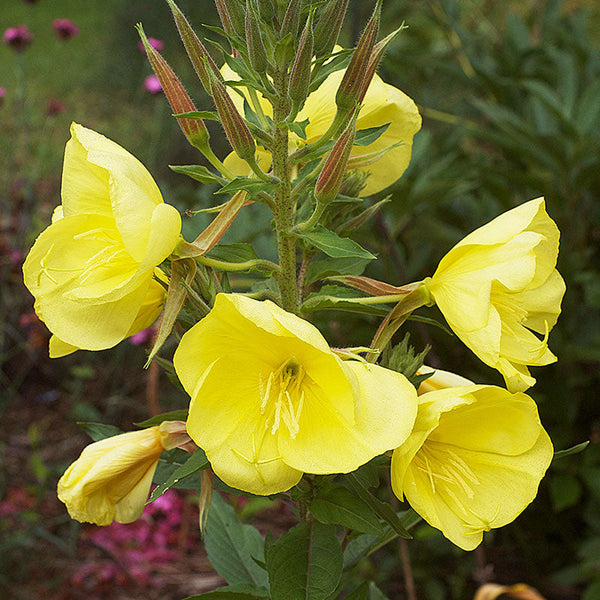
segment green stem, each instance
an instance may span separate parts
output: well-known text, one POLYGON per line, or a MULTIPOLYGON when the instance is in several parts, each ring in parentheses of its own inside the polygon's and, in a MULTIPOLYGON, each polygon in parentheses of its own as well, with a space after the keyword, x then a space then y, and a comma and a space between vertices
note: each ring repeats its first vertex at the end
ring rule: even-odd
POLYGON ((299 303, 297 289, 296 258, 296 238, 292 232, 295 220, 296 204, 291 194, 288 141, 288 128, 285 122, 289 109, 289 101, 287 93, 288 80, 286 70, 277 67, 273 77, 274 86, 277 92, 277 100, 273 103, 274 136, 272 149, 272 166, 273 174, 281 181, 275 193, 275 203, 273 210, 276 231, 280 270, 278 280, 283 308, 298 315, 299 310, 299 303))
POLYGON ((227 169, 221 160, 215 155, 210 147, 207 143, 206 146, 201 149, 202 153, 209 162, 225 177, 232 180, 235 179, 236 175, 227 169))
POLYGON ((257 115, 263 129, 268 130, 269 128, 269 124, 266 118, 258 97, 256 90, 249 86, 247 89, 248 91, 253 110, 257 115))

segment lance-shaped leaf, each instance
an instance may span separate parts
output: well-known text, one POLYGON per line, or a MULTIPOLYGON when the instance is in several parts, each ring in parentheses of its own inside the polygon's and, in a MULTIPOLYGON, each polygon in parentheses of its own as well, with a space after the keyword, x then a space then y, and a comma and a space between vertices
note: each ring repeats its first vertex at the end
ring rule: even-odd
POLYGON ((272 600, 325 600, 335 591, 342 573, 343 557, 340 542, 335 534, 335 526, 313 522, 301 523, 280 537, 275 543, 267 549, 266 560, 272 600))
POLYGON ((207 66, 218 79, 223 79, 219 69, 206 49, 195 33, 190 24, 184 15, 172 0, 167 0, 174 16, 175 22, 191 62, 207 93, 211 94, 210 80, 208 75, 207 66))
POLYGON ((391 200, 391 196, 390 195, 369 207, 356 216, 342 224, 337 231, 341 234, 347 234, 359 228, 378 212, 380 208, 391 200))
POLYGON ((248 194, 244 191, 239 191, 225 204, 219 213, 213 220, 194 241, 193 243, 180 243, 176 251, 177 256, 181 258, 191 258, 204 255, 215 246, 227 230, 243 206, 245 206, 251 202, 246 200, 248 194))
MULTIPOLYGON (((139 23, 137 28, 151 65, 160 82, 174 113, 176 114, 192 112, 196 112, 196 107, 172 69, 158 51, 150 45, 141 25, 139 23)), ((195 147, 201 150, 208 148, 209 133, 201 119, 178 118, 179 125, 189 142, 195 147)))
POLYGON ((187 289, 185 284, 190 285, 193 280, 196 273, 196 264, 193 260, 185 259, 181 259, 172 262, 172 267, 166 301, 155 342, 146 363, 147 367, 166 340, 170 334, 185 301, 187 294, 187 289))
POLYGON ((348 0, 331 0, 325 11, 318 20, 315 29, 314 41, 315 43, 314 50, 317 58, 324 57, 330 54, 338 40, 339 35, 347 9, 348 4, 348 0))
POLYGON ((336 258, 362 258, 372 260, 376 257, 349 238, 343 238, 319 224, 313 229, 309 231, 296 233, 297 237, 301 238, 331 257, 336 258))
POLYGON ((354 108, 359 102, 373 48, 375 44, 379 30, 380 17, 381 11, 381 0, 378 0, 374 11, 361 36, 337 91, 335 100, 338 107, 343 113, 354 108))
POLYGON ((219 183, 223 185, 228 181, 212 172, 204 166, 200 165, 169 165, 169 168, 173 171, 177 173, 186 175, 191 178, 202 183, 208 184, 215 183, 219 183))

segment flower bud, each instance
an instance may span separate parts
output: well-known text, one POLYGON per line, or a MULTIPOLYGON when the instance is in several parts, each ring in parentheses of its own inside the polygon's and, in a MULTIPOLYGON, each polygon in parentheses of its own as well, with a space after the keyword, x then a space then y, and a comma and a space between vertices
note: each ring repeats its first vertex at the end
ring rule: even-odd
MULTIPOLYGON (((174 113, 177 114, 196 111, 196 107, 179 80, 164 58, 149 43, 142 28, 138 25, 138 30, 145 48, 150 63, 162 87, 174 113)), ((201 119, 195 119, 179 118, 178 122, 183 132, 191 145, 201 150, 207 147, 209 138, 209 133, 201 119)))
POLYGON ((359 40, 336 94, 336 104, 341 111, 348 111, 358 104, 370 58, 378 35, 381 9, 381 0, 378 1, 372 16, 359 40))
POLYGON ((29 30, 26 25, 22 25, 15 27, 10 27, 6 29, 3 35, 3 39, 4 43, 12 47, 16 52, 22 52, 30 45, 34 38, 33 34, 29 30))
POLYGON ((267 23, 272 22, 276 15, 276 11, 272 0, 257 0, 257 4, 259 13, 262 20, 267 23))
POLYGON ((338 192, 347 169, 347 165, 354 142, 356 130, 356 126, 357 112, 347 126, 334 146, 327 158, 315 185, 314 195, 318 203, 325 205, 334 200, 338 192))
POLYGON ((311 72, 311 65, 313 53, 313 43, 312 20, 310 15, 301 36, 298 49, 292 70, 290 75, 289 88, 289 95, 293 104, 293 113, 297 113, 307 97, 309 92, 311 72))
POLYGON ((206 92, 210 95, 211 91, 209 77, 207 71, 207 66, 218 79, 222 80, 222 76, 218 68, 209 54, 205 47, 199 39, 186 18, 177 6, 172 0, 167 0, 174 16, 175 22, 191 62, 206 92))
POLYGON ((296 39, 296 38, 300 24, 301 9, 302 5, 302 0, 290 0, 287 7, 280 30, 280 36, 281 38, 285 37, 288 33, 292 33, 292 38, 296 39))
POLYGON ((323 57, 329 55, 337 42, 342 25, 347 10, 348 0, 330 0, 329 5, 324 13, 317 22, 315 26, 314 39, 314 51, 317 58, 323 57))
POLYGON ((224 84, 210 73, 211 93, 214 101, 223 127, 227 137, 233 149, 239 157, 245 160, 254 158, 256 146, 253 138, 247 126, 235 106, 224 84))
POLYGON ((66 41, 79 34, 79 27, 68 19, 63 18, 59 18, 53 20, 52 26, 58 39, 62 41, 66 41))
POLYGON ((260 23, 258 17, 250 3, 250 0, 246 0, 245 31, 249 60, 252 67, 257 73, 265 73, 268 65, 268 60, 260 29, 260 23))
POLYGON ((215 0, 216 7, 225 31, 228 35, 237 35, 242 38, 245 36, 245 17, 243 8, 239 1, 240 0, 215 0))

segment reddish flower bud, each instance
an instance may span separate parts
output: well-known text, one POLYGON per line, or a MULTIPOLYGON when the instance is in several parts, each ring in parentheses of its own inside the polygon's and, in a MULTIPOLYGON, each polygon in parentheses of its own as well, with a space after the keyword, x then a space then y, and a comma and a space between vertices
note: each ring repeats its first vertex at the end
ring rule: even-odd
POLYGON ((10 27, 6 29, 3 35, 3 41, 17 51, 22 52, 30 45, 34 38, 33 34, 29 30, 26 25, 22 25, 15 27, 10 27))
MULTIPOLYGON (((138 24, 138 30, 145 48, 150 63, 166 95, 174 114, 178 114, 196 111, 196 107, 179 80, 164 58, 149 43, 141 26, 138 24)), ((202 150, 208 146, 209 134, 202 120, 198 119, 178 118, 179 124, 188 141, 195 147, 202 150)))
POLYGON ((352 55, 350 62, 338 89, 336 95, 336 104, 340 110, 345 111, 352 109, 358 104, 369 62, 378 35, 381 9, 381 0, 378 0, 374 11, 352 55))
POLYGON ((239 157, 245 160, 254 158, 256 147, 254 140, 247 126, 235 106, 224 84, 210 73, 211 90, 211 94, 215 103, 224 131, 233 149, 239 157))
POLYGON ((334 200, 340 188, 344 176, 347 170, 347 165, 354 142, 356 131, 356 122, 358 113, 357 111, 339 138, 327 158, 315 185, 314 195, 318 203, 323 204, 327 204, 334 200))
POLYGON ((52 26, 56 35, 59 40, 66 41, 78 35, 80 30, 78 26, 68 19, 63 18, 59 18, 53 20, 52 26))
POLYGON ((314 37, 314 51, 317 58, 329 55, 337 42, 339 35, 347 9, 348 4, 348 0, 330 0, 329 4, 324 14, 320 17, 315 26, 314 37))
POLYGON ((298 30, 300 25, 300 21, 302 4, 302 0, 289 0, 288 4, 282 23, 280 31, 280 37, 283 38, 290 32, 295 40, 298 34, 298 30))
POLYGON ((172 0, 167 0, 174 16, 175 22, 191 62, 207 93, 211 95, 211 89, 209 76, 207 70, 207 66, 219 80, 223 80, 221 73, 206 49, 195 33, 187 19, 172 0))
POLYGON ((215 0, 216 7, 225 31, 228 35, 237 35, 242 38, 245 36, 245 17, 243 8, 239 1, 240 0, 215 0))

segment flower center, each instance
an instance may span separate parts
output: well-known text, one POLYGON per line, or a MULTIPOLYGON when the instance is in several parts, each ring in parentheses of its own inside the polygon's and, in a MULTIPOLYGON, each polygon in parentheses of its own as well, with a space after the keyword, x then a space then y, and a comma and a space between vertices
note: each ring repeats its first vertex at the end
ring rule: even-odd
POLYGON ((293 355, 291 358, 282 363, 280 367, 270 373, 266 383, 260 377, 259 382, 260 396, 261 400, 260 413, 265 416, 265 428, 271 427, 271 433, 274 434, 278 431, 282 421, 288 429, 291 438, 294 440, 299 430, 299 420, 304 404, 304 397, 303 382, 305 375, 305 370, 293 355))

